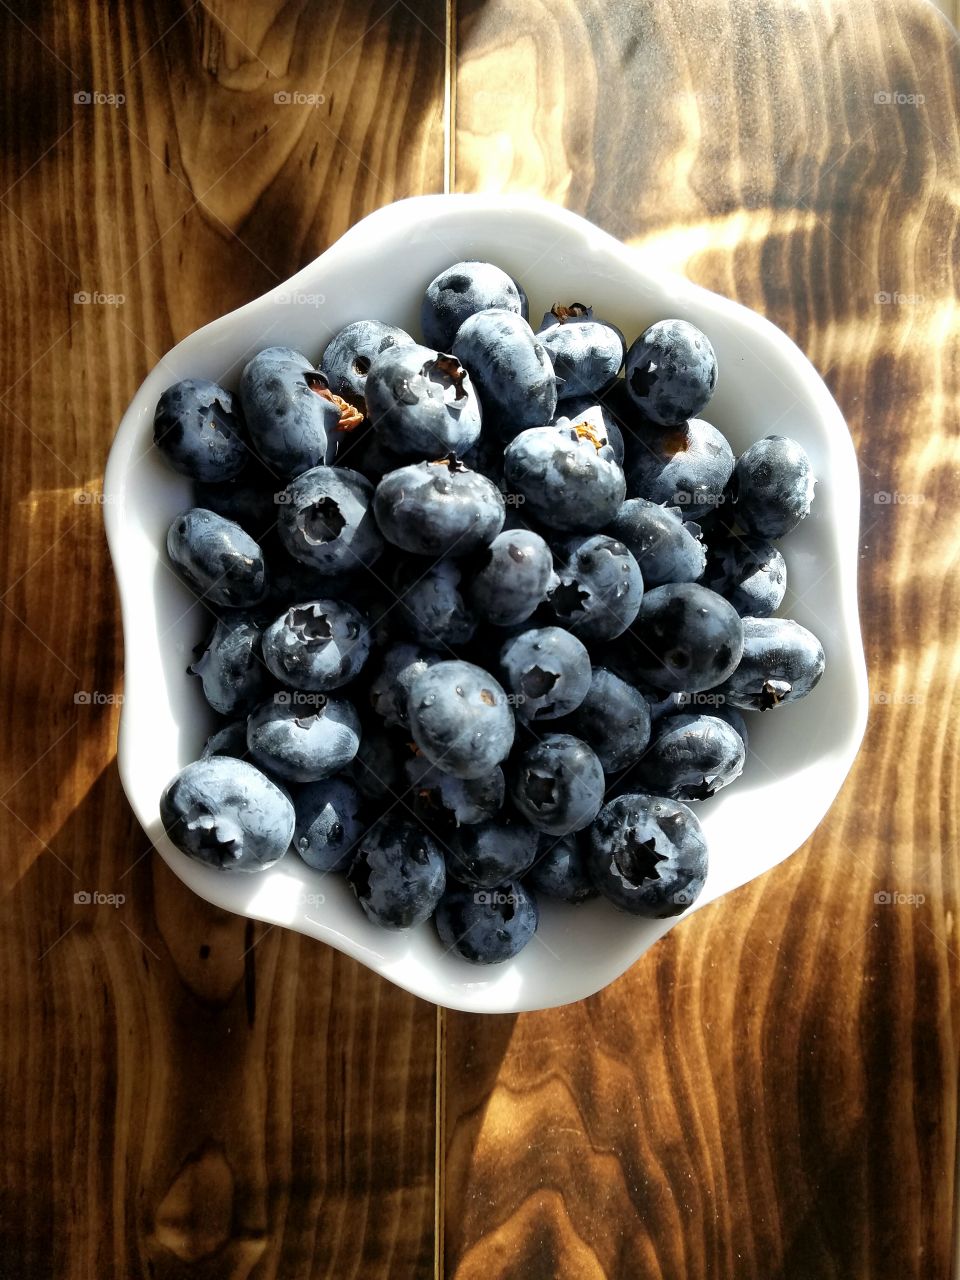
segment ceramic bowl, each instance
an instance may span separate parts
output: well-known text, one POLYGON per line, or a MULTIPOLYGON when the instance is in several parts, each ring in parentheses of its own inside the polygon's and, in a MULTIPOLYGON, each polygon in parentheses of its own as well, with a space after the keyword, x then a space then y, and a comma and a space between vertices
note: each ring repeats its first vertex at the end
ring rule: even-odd
POLYGON ((196 892, 221 908, 305 933, 342 950, 399 986, 442 1006, 479 1012, 511 1012, 559 1005, 589 996, 617 978, 672 926, 693 928, 697 910, 782 861, 809 837, 833 801, 858 750, 866 723, 867 685, 857 609, 858 469, 850 436, 838 407, 812 365, 788 337, 758 314, 674 275, 650 271, 631 249, 571 212, 536 199, 492 196, 430 196, 398 202, 367 217, 294 278, 182 340, 148 375, 123 418, 109 456, 104 485, 107 534, 119 587, 125 642, 125 692, 117 750, 120 775, 130 804, 161 857, 196 892), (370 925, 343 879, 312 872, 292 853, 262 875, 231 875, 201 866, 180 853, 164 835, 157 806, 162 789, 174 773, 197 756, 212 725, 197 683, 184 672, 205 627, 203 609, 167 564, 163 547, 168 524, 190 502, 189 483, 169 469, 151 445, 154 409, 161 391, 177 379, 202 375, 235 387, 245 361, 264 346, 284 343, 317 358, 333 332, 354 319, 373 316, 418 333, 419 305, 425 286, 442 268, 462 259, 491 259, 520 280, 528 291, 533 321, 556 301, 583 298, 632 338, 657 318, 681 317, 704 329, 717 351, 720 383, 705 416, 726 434, 736 452, 771 432, 796 437, 809 453, 818 478, 813 512, 784 543, 790 588, 781 612, 813 630, 824 643, 828 664, 820 685, 806 701, 750 717, 750 755, 738 784, 697 807, 710 845, 710 870, 703 894, 682 917, 660 922, 633 919, 600 900, 575 908, 543 900, 541 930, 514 961, 487 969, 474 967, 442 949, 431 922, 403 935, 370 925))

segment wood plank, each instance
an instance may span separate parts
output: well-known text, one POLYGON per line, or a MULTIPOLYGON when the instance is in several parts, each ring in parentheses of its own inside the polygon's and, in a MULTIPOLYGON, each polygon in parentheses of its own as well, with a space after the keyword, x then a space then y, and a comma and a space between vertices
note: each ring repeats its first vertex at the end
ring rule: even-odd
POLYGON ((846 788, 816 836, 788 863, 682 925, 605 993, 568 1009, 499 1021, 451 1014, 446 1028, 446 1275, 457 1279, 608 1280, 946 1280, 952 1273, 957 1122, 958 970, 957 718, 951 714, 960 663, 954 623, 958 610, 955 418, 960 370, 957 318, 958 52, 952 32, 929 5, 853 0, 603 4, 461 0, 458 13, 456 187, 542 193, 583 213, 664 265, 759 309, 793 336, 827 378, 857 440, 863 481, 861 607, 874 702, 866 744, 846 788), (877 891, 925 895, 922 906, 878 904, 877 891), (895 93, 923 95, 923 102, 883 99, 895 93), (876 503, 884 492, 912 497, 876 503))
POLYGON ((132 1277, 381 1277, 434 1273, 436 1013, 321 945, 224 915, 191 896, 149 850, 124 801, 114 767, 117 692, 121 686, 121 634, 97 497, 104 458, 121 413, 145 373, 172 342, 300 268, 365 212, 400 196, 441 189, 443 169, 444 12, 438 0, 412 8, 385 0, 323 6, 313 0, 109 5, 103 0, 45 7, 15 0, 0 7, 2 89, 0 208, 4 341, 0 349, 0 410, 6 442, 2 505, 5 596, 0 641, 6 740, 0 770, 4 894, 0 906, 0 1097, 0 1275, 26 1280, 132 1277), (75 893, 124 894, 121 906, 77 904, 75 893), (322 105, 274 101, 277 92, 324 95, 322 105), (73 100, 77 93, 124 95, 122 106, 73 100), (75 300, 81 293, 123 295, 119 305, 75 300))

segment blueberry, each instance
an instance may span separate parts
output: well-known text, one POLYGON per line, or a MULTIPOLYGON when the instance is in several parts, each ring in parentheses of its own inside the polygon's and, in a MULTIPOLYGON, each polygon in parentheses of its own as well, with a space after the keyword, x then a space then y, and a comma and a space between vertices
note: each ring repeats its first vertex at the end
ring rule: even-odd
POLYGON ((603 804, 605 781, 601 763, 590 747, 580 739, 567 734, 547 734, 544 738, 527 747, 515 762, 511 796, 518 810, 537 831, 559 836, 584 829, 593 821, 603 804))
POLYGON ((517 881, 509 881, 492 890, 449 889, 437 906, 435 920, 437 931, 443 946, 473 964, 497 964, 512 958, 528 944, 536 931, 539 918, 535 897, 517 881))
POLYGON ((557 627, 544 627, 527 630, 507 640, 500 651, 500 662, 506 685, 514 700, 517 716, 526 721, 555 719, 573 712, 587 696, 591 682, 591 667, 589 655, 581 641, 568 632, 557 627))
POLYGON ((350 604, 328 599, 320 599, 293 606, 266 628, 262 642, 263 658, 271 673, 283 683, 295 689, 318 692, 334 689, 349 682, 359 673, 369 653, 371 643, 368 625, 363 615, 350 604))
POLYGON ((703 887, 707 871, 707 847, 700 824, 692 810, 679 801, 642 794, 624 794, 606 804, 591 827, 586 845, 588 866, 593 881, 602 894, 621 909, 637 916, 663 919, 679 914, 697 898, 703 887))
POLYGON ((475 614, 486 622, 501 626, 515 625, 527 620, 544 600, 555 579, 551 549, 541 536, 529 530, 517 529, 501 533, 493 540, 477 572, 472 576, 468 590, 469 602, 475 614))
POLYGON ((731 675, 715 692, 735 707, 750 710, 768 710, 806 696, 818 683, 824 671, 825 661, 823 646, 812 633, 794 620, 778 618, 743 618, 744 643, 742 659, 731 675))
POLYGON ((215 756, 187 765, 169 782, 160 799, 160 816, 166 833, 177 848, 190 857, 209 866, 228 871, 254 872, 263 870, 277 862, 288 849, 294 830, 294 808, 288 796, 253 765, 229 756, 215 756))
POLYGON ((664 584, 699 580, 704 574, 707 555, 697 524, 685 522, 677 508, 665 507, 642 498, 634 498, 625 501, 606 531, 626 545, 634 556, 640 569, 646 590, 664 584))
POLYGON ((586 696, 564 725, 572 733, 584 739, 594 750, 604 770, 613 774, 628 767, 641 758, 650 738, 651 714, 648 702, 643 693, 604 667, 594 667, 591 684, 586 696))
POLYGON ((739 709, 731 705, 724 703, 715 707, 711 713, 724 721, 734 729, 743 741, 745 752, 749 751, 749 733, 745 718, 739 709))
POLYGON ((352 572, 375 563, 383 549, 383 541, 373 513, 373 486, 362 474, 342 467, 334 468, 315 467, 298 477, 278 497, 279 534, 285 548, 293 558, 326 575, 352 572))
POLYGON ((507 880, 521 877, 534 862, 539 844, 538 832, 525 822, 503 818, 499 818, 475 824, 463 826, 450 834, 447 861, 448 875, 471 889, 491 889, 507 880))
POLYGON ((348 779, 336 777, 306 784, 295 789, 293 795, 296 823, 293 839, 293 847, 307 865, 322 872, 347 870, 364 828, 360 816, 361 797, 356 787, 348 779))
POLYGON ((220 714, 229 715, 247 712, 263 695, 266 673, 262 660, 260 628, 250 616, 236 613, 217 622, 199 659, 188 668, 189 672, 201 678, 204 695, 211 707, 220 714))
POLYGON ((368 800, 385 808, 390 807, 403 797, 409 787, 403 769, 411 751, 408 732, 403 734, 387 729, 377 721, 363 725, 358 750, 348 769, 349 777, 368 800))
POLYGON ((474 636, 476 621, 463 599, 461 568, 452 560, 441 560, 424 572, 418 564, 400 565, 394 578, 399 601, 398 610, 406 629, 413 638, 423 644, 441 648, 466 643, 474 636))
POLYGON ((432 763, 457 777, 471 779, 483 777, 508 756, 513 743, 515 728, 513 714, 502 687, 483 669, 470 663, 454 660, 440 662, 421 673, 411 686, 408 701, 408 716, 414 741, 432 763))
POLYGON ((609 447, 617 464, 622 468, 624 464, 625 448, 623 431, 615 416, 593 396, 575 396, 559 402, 557 415, 549 425, 560 427, 587 427, 597 439, 609 447))
POLYGON ((254 710, 248 719, 247 736, 249 750, 255 761, 270 773, 292 782, 309 782, 332 776, 346 766, 356 755, 360 739, 360 721, 350 702, 325 698, 322 694, 290 694, 280 693, 254 710))
POLYGON ((380 481, 375 492, 374 509, 381 532, 388 541, 410 553, 438 557, 446 555, 466 555, 492 542, 502 528, 505 512, 504 498, 490 480, 476 472, 468 469, 452 457, 448 459, 420 462, 389 473, 380 481))
POLYGON ((649 421, 666 426, 675 426, 697 415, 709 401, 717 384, 717 363, 712 345, 701 331, 687 321, 671 319, 654 323, 632 344, 626 358, 625 380, 632 399, 649 421))
POLYGON ((687 802, 700 801, 708 798, 740 776, 744 766, 745 752, 743 740, 733 727, 717 716, 681 714, 665 717, 658 725, 637 772, 638 785, 653 794, 687 802))
POLYGON ((767 538, 779 538, 790 532, 809 512, 813 500, 815 480, 809 458, 801 446, 794 440, 780 436, 769 436, 754 443, 737 459, 732 486, 737 520, 748 532, 767 538))
POLYGON ((395 930, 408 929, 429 919, 443 894, 446 878, 443 857, 432 838, 419 826, 390 815, 376 824, 362 837, 347 876, 356 896, 368 919, 382 927, 395 930))
POLYGON ((585 857, 580 846, 580 841, 576 833, 557 838, 543 834, 540 838, 536 860, 525 876, 525 883, 538 893, 576 905, 597 896, 598 891, 590 878, 585 857))
POLYGON ((462 456, 480 437, 481 423, 480 405, 470 375, 453 356, 417 344, 389 347, 375 360, 367 376, 366 387, 367 410, 374 430, 391 451, 399 455, 438 458, 453 452, 462 456))
POLYGON ((163 392, 157 405, 154 421, 154 441, 172 467, 197 481, 212 483, 232 480, 243 470, 251 456, 239 404, 231 392, 206 379, 187 379, 174 384, 163 392))
POLYGON ((681 508, 685 518, 695 519, 714 511, 726 500, 725 489, 734 469, 734 456, 728 441, 715 427, 700 419, 691 419, 684 424, 668 429, 649 429, 640 436, 630 454, 627 470, 629 495, 681 508))
POLYGON ((259 545, 237 524, 203 508, 194 508, 175 518, 169 529, 166 542, 169 558, 187 581, 203 596, 214 604, 239 607, 253 605, 263 598, 267 585, 263 556, 259 545))
POLYGON ((251 537, 258 541, 265 538, 274 528, 277 522, 275 496, 276 484, 273 476, 265 470, 261 471, 252 463, 244 472, 240 480, 221 483, 195 483, 194 490, 195 505, 213 512, 240 525, 251 537))
POLYGON ((405 762, 404 771, 415 797, 415 808, 428 825, 440 820, 457 825, 472 825, 493 819, 504 804, 505 781, 502 769, 498 765, 489 773, 475 779, 458 778, 432 764, 421 752, 405 762))
POLYGON ((622 335, 612 326, 593 320, 569 320, 540 331, 537 336, 550 358, 557 379, 558 395, 561 401, 577 396, 596 395, 606 389, 616 377, 624 361, 625 347, 622 335))
POLYGON ((492 309, 479 312, 466 320, 458 332, 452 348, 454 355, 469 371, 476 385, 482 408, 485 430, 496 430, 506 440, 526 428, 542 426, 551 420, 556 410, 557 396, 556 379, 549 356, 524 319, 510 310, 492 309))
POLYGON ((437 653, 423 646, 406 642, 399 642, 391 645, 383 654, 380 672, 370 683, 370 703, 377 715, 381 716, 389 727, 408 727, 407 703, 411 686, 417 677, 429 667, 442 660, 437 653))
POLYGON ((402 329, 376 320, 361 320, 349 324, 335 334, 323 351, 319 364, 321 372, 325 375, 333 392, 365 412, 366 376, 377 357, 392 346, 413 344, 413 338, 402 329))
POLYGON ((614 518, 625 496, 625 480, 609 446, 588 427, 542 427, 523 431, 507 446, 504 459, 504 476, 509 489, 521 495, 534 516, 549 528, 571 532, 591 532, 606 525, 614 518))
POLYGON ((253 444, 266 464, 284 477, 292 477, 333 459, 342 410, 329 390, 326 378, 300 353, 284 347, 272 347, 261 352, 248 362, 241 375, 240 398, 253 444))
POLYGON ((656 688, 668 692, 697 692, 717 687, 735 670, 743 652, 744 625, 732 605, 716 593, 696 583, 665 584, 645 593, 636 622, 625 640, 627 651, 633 657, 635 674, 656 688))
POLYGON ((589 537, 566 541, 558 547, 557 584, 549 595, 550 606, 562 624, 582 640, 608 640, 620 635, 636 619, 643 592, 643 580, 636 560, 622 541, 605 534, 596 534, 589 537))
POLYGON ((201 753, 201 759, 207 759, 213 756, 228 756, 246 760, 249 755, 246 736, 246 719, 230 723, 216 731, 207 738, 201 753))
POLYGON ((450 350, 460 328, 466 319, 478 312, 494 308, 514 313, 525 319, 528 315, 527 298, 519 283, 493 264, 479 261, 465 261, 457 263, 438 274, 428 286, 421 306, 421 326, 426 342, 442 350, 450 350))
POLYGON ((704 584, 728 599, 741 616, 766 617, 774 613, 782 602, 786 589, 786 565, 782 554, 769 539, 733 535, 711 547, 704 584))

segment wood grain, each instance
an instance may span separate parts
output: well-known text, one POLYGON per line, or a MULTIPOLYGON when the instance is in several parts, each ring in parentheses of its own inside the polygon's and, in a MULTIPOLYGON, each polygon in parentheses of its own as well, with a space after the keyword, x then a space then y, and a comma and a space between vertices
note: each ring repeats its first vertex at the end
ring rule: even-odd
POLYGON ((492 1276, 530 1280, 945 1280, 952 1274, 957 1116, 958 1014, 957 673, 956 411, 960 365, 957 322, 958 54, 955 35, 930 6, 914 2, 686 3, 460 2, 455 169, 457 188, 540 192, 568 204, 664 265, 759 309, 793 336, 827 378, 857 440, 863 481, 861 606, 874 703, 865 748, 831 816, 795 858, 678 928, 607 992, 568 1009, 498 1021, 450 1014, 446 1030, 446 1275, 461 1280, 492 1276), (924 896, 921 906, 877 902, 882 891, 924 896))
POLYGON ((0 775, 4 891, 0 909, 0 1097, 0 1275, 11 1280, 212 1277, 416 1277, 434 1272, 436 1013, 324 947, 221 914, 191 895, 149 850, 125 803, 114 769, 117 691, 121 688, 121 634, 102 528, 98 480, 115 425, 140 381, 162 352, 188 332, 294 272, 372 207, 443 184, 444 13, 438 2, 411 9, 382 0, 347 5, 263 0, 250 4, 104 3, 38 7, 20 1, 0 6, 3 112, 0 124, 0 210, 4 340, 0 352, 0 412, 6 443, 2 482, 4 585, 0 653, 6 728, 0 775), (82 904, 75 893, 123 895, 121 905, 82 904), (319 106, 274 101, 276 93, 323 95, 319 106), (82 93, 125 97, 120 105, 74 100, 82 93), (79 295, 113 295, 113 302, 80 302, 79 295))

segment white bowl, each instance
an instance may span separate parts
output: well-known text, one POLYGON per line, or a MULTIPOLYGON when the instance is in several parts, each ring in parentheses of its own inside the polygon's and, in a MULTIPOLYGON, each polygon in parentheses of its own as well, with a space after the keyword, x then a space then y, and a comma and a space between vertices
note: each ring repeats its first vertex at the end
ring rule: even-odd
POLYGON ((578 216, 538 199, 494 196, 429 196, 399 202, 368 216, 290 281, 184 339, 147 377, 124 416, 110 453, 104 483, 104 515, 120 593, 125 642, 125 689, 118 748, 120 774, 129 802, 152 842, 173 871, 196 892, 219 907, 308 934, 341 949, 398 985, 442 1006, 480 1012, 512 1012, 560 1005, 588 996, 617 978, 661 935, 705 905, 782 861, 811 835, 839 790, 859 747, 866 723, 867 684, 857 611, 858 472, 854 449, 840 411, 814 368, 789 338, 761 316, 678 277, 642 269, 633 251, 578 216), (204 628, 204 611, 165 561, 164 540, 170 520, 190 503, 189 486, 151 449, 153 413, 161 391, 177 379, 202 375, 234 387, 246 360, 265 345, 286 344, 317 358, 331 334, 350 321, 373 316, 416 332, 423 288, 441 269, 461 259, 490 259, 521 280, 529 295, 533 323, 553 302, 583 298, 633 338, 654 319, 682 316, 706 331, 717 352, 720 383, 705 415, 727 435, 735 451, 774 431, 803 444, 819 477, 812 514, 783 544, 791 585, 782 611, 818 634, 828 655, 825 675, 812 695, 798 704, 750 717, 751 749, 745 774, 736 785, 698 807, 709 844, 710 869, 703 895, 685 915, 662 923, 633 919, 600 900, 576 908, 543 900, 540 932, 516 960, 484 970, 444 952, 431 923, 400 935, 369 924, 342 878, 315 873, 291 854, 262 875, 232 875, 201 866, 180 853, 166 837, 159 818, 158 797, 173 774, 198 755, 211 724, 196 681, 184 672, 204 628))

